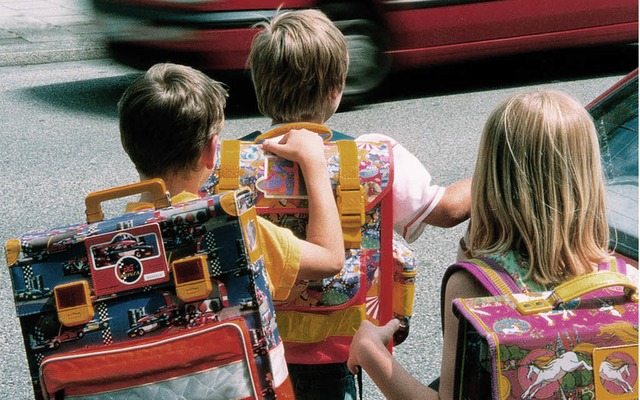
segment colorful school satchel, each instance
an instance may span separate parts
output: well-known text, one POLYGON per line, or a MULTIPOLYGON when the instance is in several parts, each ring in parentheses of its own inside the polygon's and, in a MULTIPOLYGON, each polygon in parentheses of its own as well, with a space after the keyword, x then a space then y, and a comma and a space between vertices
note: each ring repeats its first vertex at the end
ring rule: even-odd
MULTIPOLYGON (((363 319, 369 318, 378 323, 387 321, 394 316, 404 322, 404 329, 396 337, 396 343, 401 343, 407 336, 414 298, 415 260, 411 251, 393 238, 391 185, 393 181, 393 164, 391 146, 385 142, 358 142, 351 140, 341 140, 336 142, 324 142, 327 168, 336 197, 342 225, 345 247, 345 264, 343 270, 334 277, 318 281, 301 281, 287 303, 276 304, 278 325, 287 351, 287 362, 301 364, 346 362, 352 337, 363 319)), ((308 211, 304 180, 296 164, 263 152, 260 145, 253 142, 234 140, 224 140, 219 145, 216 167, 206 190, 213 192, 232 190, 240 186, 248 186, 255 190, 257 213, 280 226, 288 227, 299 237, 304 238, 308 211)), ((282 134, 291 129, 306 128, 330 137, 331 132, 326 126, 304 123, 279 126, 258 137, 257 141, 282 134)))
POLYGON ((638 399, 638 320, 637 285, 625 275, 626 269, 625 261, 612 259, 611 263, 601 264, 599 271, 577 278, 558 286, 551 292, 526 294, 508 289, 514 282, 504 278, 499 268, 483 260, 472 260, 461 266, 492 288, 505 293, 492 297, 454 300, 453 306, 460 319, 460 332, 456 365, 455 399, 638 399), (474 263, 482 265, 476 269, 474 263))
POLYGON ((6 242, 6 252, 17 313, 19 318, 36 399, 112 399, 129 398, 152 399, 294 399, 265 271, 263 254, 256 241, 256 216, 252 195, 247 188, 170 206, 162 180, 154 180, 91 194, 87 198, 87 223, 29 233, 6 242), (152 192, 155 207, 103 220, 101 202, 142 192, 152 192))

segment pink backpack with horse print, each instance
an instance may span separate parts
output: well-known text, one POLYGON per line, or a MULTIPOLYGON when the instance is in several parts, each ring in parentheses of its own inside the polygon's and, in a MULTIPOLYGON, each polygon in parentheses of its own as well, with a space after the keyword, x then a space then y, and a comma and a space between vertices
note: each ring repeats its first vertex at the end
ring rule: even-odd
POLYGON ((521 292, 507 273, 490 259, 475 259, 453 265, 445 276, 460 267, 473 274, 495 297, 454 299, 453 307, 460 320, 459 340, 456 361, 455 399, 638 399, 638 321, 637 286, 626 275, 626 266, 623 260, 615 259, 600 266, 599 271, 576 278, 557 287, 550 292, 527 294, 521 292))

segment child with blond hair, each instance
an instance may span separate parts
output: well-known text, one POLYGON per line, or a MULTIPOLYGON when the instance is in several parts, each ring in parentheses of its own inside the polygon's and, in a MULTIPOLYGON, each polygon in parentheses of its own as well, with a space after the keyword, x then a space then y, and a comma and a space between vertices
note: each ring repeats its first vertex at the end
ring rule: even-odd
MULTIPOLYGON (((319 10, 296 10, 277 15, 270 21, 259 25, 260 31, 253 40, 248 62, 260 112, 271 120, 271 127, 291 123, 304 123, 324 124, 336 111, 342 98, 347 76, 349 58, 346 40, 342 32, 319 10)), ((466 179, 445 188, 432 183, 430 174, 419 160, 391 137, 378 134, 357 136, 356 141, 387 141, 392 146, 394 175, 392 187, 394 230, 410 243, 416 240, 427 225, 451 227, 468 219, 470 179, 466 179)), ((285 329, 283 336, 292 379, 298 399, 350 399, 356 396, 355 382, 346 366, 349 343, 338 345, 327 342, 323 354, 316 355, 313 349, 319 348, 317 343, 289 341, 285 329)), ((298 313, 300 325, 310 326, 317 317, 306 320, 302 313, 298 313)), ((332 130, 332 140, 354 138, 332 130)), ((243 139, 254 139, 258 132, 243 139)))
MULTIPOLYGON (((488 257, 504 269, 522 291, 543 292, 574 278, 596 271, 601 263, 611 261, 612 256, 609 250, 609 230, 605 205, 605 188, 597 133, 591 117, 580 103, 565 93, 553 90, 533 90, 512 95, 492 112, 484 127, 473 177, 471 217, 466 242, 467 257, 488 257)), ((466 270, 455 270, 443 281, 444 305, 444 344, 439 388, 437 392, 416 380, 390 355, 385 346, 397 328, 396 321, 377 328, 365 320, 354 338, 349 358, 349 367, 354 370, 361 365, 387 398, 394 399, 453 399, 457 347, 458 323, 451 306, 453 299, 487 296, 491 293, 466 270)), ((637 283, 637 268, 627 267, 627 275, 637 283)))

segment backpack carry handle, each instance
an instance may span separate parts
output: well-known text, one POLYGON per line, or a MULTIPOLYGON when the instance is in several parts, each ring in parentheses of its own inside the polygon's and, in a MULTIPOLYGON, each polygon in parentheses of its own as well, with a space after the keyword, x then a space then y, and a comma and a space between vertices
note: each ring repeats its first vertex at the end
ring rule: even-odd
POLYGON ((518 300, 511 295, 512 299, 516 305, 516 309, 523 315, 528 315, 547 312, 557 309, 563 304, 596 290, 602 289, 614 286, 621 286, 625 288, 625 295, 632 300, 637 302, 637 287, 635 283, 625 275, 611 271, 597 271, 576 278, 557 286, 548 297, 533 298, 529 298, 525 301, 518 300))
POLYGON ((112 200, 136 194, 149 193, 153 196, 153 204, 156 209, 163 208, 170 206, 169 194, 166 189, 166 185, 162 179, 157 178, 132 184, 91 193, 85 198, 86 214, 88 223, 100 222, 104 219, 104 215, 102 211, 101 203, 112 200))
POLYGON ((317 133, 323 137, 324 143, 330 140, 332 136, 332 130, 325 125, 316 123, 304 122, 298 122, 296 123, 289 123, 277 126, 256 137, 253 143, 257 143, 264 140, 269 139, 283 135, 289 131, 295 129, 306 129, 317 133))

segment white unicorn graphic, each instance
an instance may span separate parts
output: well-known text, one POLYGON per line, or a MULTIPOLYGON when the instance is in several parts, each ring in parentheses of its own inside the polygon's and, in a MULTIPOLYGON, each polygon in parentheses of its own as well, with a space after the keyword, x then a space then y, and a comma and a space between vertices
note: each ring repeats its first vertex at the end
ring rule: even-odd
MULTIPOLYGON (((583 361, 579 360, 577 354, 573 352, 566 352, 560 356, 554 357, 548 360, 542 361, 540 358, 532 361, 529 365, 529 370, 527 374, 527 379, 531 379, 532 375, 536 373, 536 379, 521 396, 522 399, 533 399, 538 391, 542 388, 554 382, 560 383, 563 377, 567 374, 581 367, 591 371, 593 368, 583 361)), ((560 391, 564 400, 565 397, 560 386, 560 391)))
POLYGON ((627 379, 630 378, 629 365, 626 361, 619 359, 613 360, 604 360, 601 364, 599 372, 600 378, 603 383, 610 382, 620 387, 626 393, 634 392, 633 386, 625 379, 625 374, 627 379))
POLYGON ((524 331, 522 328, 514 324, 513 323, 510 327, 502 329, 502 333, 507 334, 516 334, 523 333, 524 331))
POLYGON ((559 309, 555 309, 551 311, 537 314, 543 317, 547 322, 549 326, 555 326, 555 321, 550 317, 554 317, 560 315, 562 316, 562 320, 568 320, 572 316, 576 315, 572 309, 561 308, 559 309))

